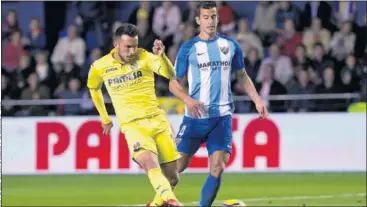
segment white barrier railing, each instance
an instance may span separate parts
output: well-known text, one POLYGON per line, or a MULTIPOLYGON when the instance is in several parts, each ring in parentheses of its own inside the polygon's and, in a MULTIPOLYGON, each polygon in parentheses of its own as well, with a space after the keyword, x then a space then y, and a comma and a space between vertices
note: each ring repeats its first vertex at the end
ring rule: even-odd
MULTIPOLYGON (((292 94, 284 95, 270 95, 268 100, 306 100, 311 99, 311 100, 334 99, 356 99, 360 98, 360 93, 337 93, 335 94, 298 94, 290 95, 292 94)), ((1 104, 4 106, 11 106, 40 105, 53 105, 80 104, 83 102, 87 102, 92 100, 90 99, 46 99, 42 100, 2 100, 1 104)), ((251 99, 247 96, 233 96, 234 101, 250 101, 251 99)), ((109 98, 105 98, 105 103, 111 103, 111 100, 109 98)))

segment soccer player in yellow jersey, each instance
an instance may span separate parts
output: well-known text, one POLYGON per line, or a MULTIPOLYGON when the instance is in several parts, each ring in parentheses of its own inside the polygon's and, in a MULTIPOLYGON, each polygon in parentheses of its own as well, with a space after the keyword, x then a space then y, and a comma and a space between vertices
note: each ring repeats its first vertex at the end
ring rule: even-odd
POLYGON ((131 24, 124 24, 116 30, 114 37, 114 49, 108 54, 93 63, 90 69, 87 86, 90 90, 92 99, 100 115, 103 129, 103 133, 108 134, 113 125, 106 110, 101 89, 102 84, 104 83, 112 101, 116 115, 120 123, 121 130, 125 135, 131 155, 134 161, 138 163, 147 173, 151 183, 156 192, 155 200, 149 205, 163 205, 163 203, 168 206, 182 206, 173 193, 172 187, 176 185, 178 181, 178 174, 176 168, 176 160, 180 159, 180 155, 177 151, 171 126, 165 113, 160 109, 158 101, 155 94, 154 81, 154 73, 170 79, 176 75, 173 66, 164 53, 165 48, 160 40, 155 40, 153 50, 154 54, 150 53, 145 50, 138 47, 138 32, 136 27, 131 24))

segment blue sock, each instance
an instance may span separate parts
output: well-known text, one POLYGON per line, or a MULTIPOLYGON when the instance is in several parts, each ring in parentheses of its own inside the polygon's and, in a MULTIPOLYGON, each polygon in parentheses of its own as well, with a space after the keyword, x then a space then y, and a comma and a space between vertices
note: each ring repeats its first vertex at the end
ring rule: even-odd
POLYGON ((200 202, 200 206, 205 207, 211 206, 216 196, 221 184, 221 176, 219 177, 215 177, 210 174, 209 175, 202 189, 200 202))

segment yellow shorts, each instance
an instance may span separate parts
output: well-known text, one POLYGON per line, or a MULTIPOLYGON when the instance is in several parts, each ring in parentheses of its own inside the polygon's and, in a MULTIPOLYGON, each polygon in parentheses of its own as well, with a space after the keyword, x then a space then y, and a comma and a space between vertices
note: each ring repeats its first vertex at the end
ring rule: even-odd
POLYGON ((171 162, 176 160, 181 157, 177 150, 174 136, 172 130, 171 126, 166 115, 164 114, 159 114, 159 115, 149 118, 137 120, 126 124, 121 125, 121 130, 125 135, 131 156, 134 159, 140 154, 145 151, 143 149, 148 150, 158 155, 158 157, 160 164, 171 162))

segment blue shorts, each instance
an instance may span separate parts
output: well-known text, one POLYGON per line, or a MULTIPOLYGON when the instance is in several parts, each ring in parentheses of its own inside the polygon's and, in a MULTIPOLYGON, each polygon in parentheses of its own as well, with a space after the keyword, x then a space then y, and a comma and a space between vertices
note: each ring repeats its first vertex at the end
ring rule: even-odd
POLYGON ((185 116, 176 137, 178 151, 190 155, 192 155, 196 153, 202 143, 206 143, 207 150, 209 155, 218 150, 223 150, 231 153, 232 145, 232 115, 225 115, 227 116, 204 119, 195 119, 185 116))

